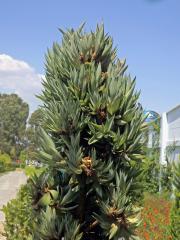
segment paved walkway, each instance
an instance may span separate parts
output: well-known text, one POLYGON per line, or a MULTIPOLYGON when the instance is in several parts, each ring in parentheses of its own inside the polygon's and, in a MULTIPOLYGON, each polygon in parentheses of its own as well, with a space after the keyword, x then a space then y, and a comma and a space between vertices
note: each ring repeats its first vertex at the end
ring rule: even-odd
MULTIPOLYGON (((2 227, 2 222, 4 222, 5 218, 3 213, 1 210, 3 206, 7 204, 7 202, 16 197, 16 195, 20 186, 26 182, 27 178, 23 171, 12 171, 14 172, 10 172, 1 176, 0 177, 0 231, 2 227)), ((0 235, 0 240, 4 238, 1 237, 1 232, 0 235)))

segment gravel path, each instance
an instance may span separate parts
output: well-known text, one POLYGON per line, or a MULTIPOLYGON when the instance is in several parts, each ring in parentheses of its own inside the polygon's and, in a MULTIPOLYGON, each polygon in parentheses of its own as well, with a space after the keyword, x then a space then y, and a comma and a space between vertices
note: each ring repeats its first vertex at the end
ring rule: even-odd
POLYGON ((26 183, 27 178, 23 171, 12 171, 14 172, 10 172, 1 176, 0 177, 0 240, 6 239, 1 236, 2 226, 2 222, 4 222, 5 218, 3 213, 1 210, 3 206, 7 204, 7 202, 16 197, 18 190, 22 184, 26 183))

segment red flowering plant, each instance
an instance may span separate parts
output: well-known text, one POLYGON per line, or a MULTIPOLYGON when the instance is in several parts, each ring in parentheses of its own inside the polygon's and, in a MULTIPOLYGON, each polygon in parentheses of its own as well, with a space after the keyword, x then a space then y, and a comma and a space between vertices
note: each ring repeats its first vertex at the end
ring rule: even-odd
POLYGON ((142 213, 142 222, 137 232, 138 236, 143 240, 168 240, 172 239, 172 238, 169 232, 170 220, 171 201, 166 200, 162 197, 158 196, 146 196, 144 202, 144 207, 142 213))

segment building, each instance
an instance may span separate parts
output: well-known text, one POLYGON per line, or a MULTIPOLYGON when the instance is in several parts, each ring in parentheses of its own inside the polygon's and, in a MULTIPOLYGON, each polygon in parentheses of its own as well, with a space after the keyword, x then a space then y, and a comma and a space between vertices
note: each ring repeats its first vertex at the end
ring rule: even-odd
POLYGON ((146 122, 153 123, 149 125, 148 140, 148 148, 153 148, 155 144, 160 150, 160 163, 167 165, 167 156, 169 161, 173 161, 177 162, 180 158, 180 105, 177 105, 176 107, 167 112, 165 112, 161 115, 160 115, 153 111, 145 111, 145 113, 148 117, 147 116, 146 122), (157 137, 157 131, 154 131, 153 122, 154 122, 159 119, 160 126, 159 127, 159 137, 157 137), (154 143, 158 138, 158 143, 154 144, 154 143))
POLYGON ((177 105, 176 107, 167 112, 165 112, 161 115, 160 132, 160 161, 162 164, 166 164, 166 161, 167 149, 169 149, 169 156, 171 161, 176 161, 180 160, 180 105, 177 105))

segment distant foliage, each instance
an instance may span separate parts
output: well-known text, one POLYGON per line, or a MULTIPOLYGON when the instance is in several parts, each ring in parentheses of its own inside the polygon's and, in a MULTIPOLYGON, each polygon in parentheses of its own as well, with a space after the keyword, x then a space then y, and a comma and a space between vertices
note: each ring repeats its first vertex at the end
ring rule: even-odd
POLYGON ((21 165, 21 166, 25 166, 26 161, 28 158, 27 150, 25 149, 23 149, 20 153, 19 158, 21 165))
MULTIPOLYGON (((160 170, 159 161, 158 163, 159 159, 155 157, 157 156, 154 154, 151 155, 153 156, 146 156, 146 157, 143 163, 142 168, 142 179, 143 177, 142 183, 144 186, 144 191, 152 193, 157 193, 159 190, 159 168, 160 170)), ((147 149, 146 152, 148 151, 147 149)))
POLYGON ((146 141, 146 145, 144 147, 145 154, 145 158, 142 165, 142 172, 144 189, 145 191, 153 193, 157 193, 159 190, 159 180, 160 166, 159 162, 160 154, 159 144, 160 132, 160 121, 158 118, 157 120, 152 122, 148 123, 148 127, 144 134, 144 137, 146 141), (148 145, 149 137, 150 132, 152 134, 151 145, 151 146, 148 145))
POLYGON ((43 114, 41 109, 36 109, 31 115, 29 119, 28 124, 26 131, 27 142, 28 142, 26 150, 28 160, 34 160, 36 157, 36 152, 38 148, 39 144, 39 134, 38 129, 43 123, 43 114))
POLYGON ((20 152, 23 148, 25 139, 24 140, 26 126, 26 122, 28 117, 29 112, 29 108, 27 103, 23 102, 23 101, 18 95, 14 94, 0 94, 0 151, 2 151, 8 154, 12 157, 13 160, 16 160, 18 157, 20 152))

